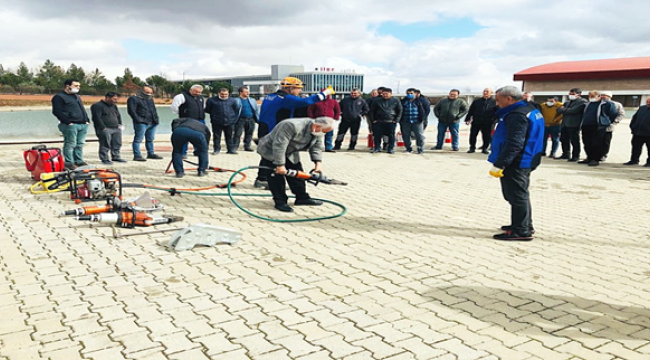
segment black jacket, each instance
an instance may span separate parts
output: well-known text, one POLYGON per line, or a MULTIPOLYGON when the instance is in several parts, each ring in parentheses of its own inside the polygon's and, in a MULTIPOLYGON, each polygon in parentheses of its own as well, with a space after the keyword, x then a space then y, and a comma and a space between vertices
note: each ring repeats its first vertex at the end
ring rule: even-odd
POLYGON ((208 143, 211 137, 211 133, 208 127, 203 123, 197 120, 190 118, 180 118, 172 120, 172 132, 178 128, 188 128, 195 131, 202 132, 205 136, 208 143))
POLYGON ((140 89, 137 95, 129 97, 127 101, 127 111, 133 120, 133 123, 150 124, 159 124, 159 118, 152 98, 142 94, 140 89))
POLYGON ((533 107, 541 112, 541 105, 533 101, 526 101, 529 105, 533 106, 533 107))
POLYGON ((369 117, 372 122, 384 122, 388 123, 393 122, 399 122, 401 118, 403 109, 401 104, 399 100, 394 97, 387 99, 388 100, 381 98, 373 100, 369 113, 369 117))
POLYGON ((431 103, 427 97, 421 94, 417 99, 422 105, 424 112, 425 112, 424 116, 424 120, 425 128, 428 123, 428 119, 431 111, 431 103))
POLYGON ((91 110, 92 120, 96 131, 99 132, 103 131, 106 128, 116 128, 122 124, 121 115, 116 105, 110 105, 102 100, 96 103, 91 106, 91 110))
POLYGON ((60 92, 51 99, 52 105, 52 112, 62 124, 84 124, 90 122, 88 115, 84 107, 80 97, 76 94, 69 94, 65 92, 60 92))
POLYGON ((367 103, 364 99, 360 97, 354 99, 349 96, 342 99, 339 103, 341 110, 341 120, 344 122, 359 122, 362 115, 366 115, 370 111, 369 107, 367 103))
POLYGON ((630 125, 631 130, 633 135, 638 136, 645 136, 650 137, 650 108, 646 105, 642 105, 633 116, 630 125))
POLYGON ((572 100, 566 103, 562 106, 557 109, 557 113, 563 115, 562 122, 562 127, 573 128, 578 128, 582 121, 583 115, 585 108, 588 103, 586 99, 580 97, 575 100, 572 100))
POLYGON ((230 97, 224 100, 220 99, 217 95, 207 100, 205 109, 204 111, 210 115, 211 123, 224 126, 229 126, 233 125, 237 122, 241 108, 241 103, 234 98, 230 97))
POLYGON ((498 109, 495 99, 492 97, 486 99, 482 97, 473 101, 467 113, 466 120, 471 117, 472 121, 472 124, 482 125, 483 124, 493 123, 497 121, 495 113, 498 109))

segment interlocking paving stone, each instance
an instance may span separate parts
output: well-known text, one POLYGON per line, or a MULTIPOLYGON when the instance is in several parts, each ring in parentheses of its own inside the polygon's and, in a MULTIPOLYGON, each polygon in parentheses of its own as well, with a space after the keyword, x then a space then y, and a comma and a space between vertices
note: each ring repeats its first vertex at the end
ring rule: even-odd
MULTIPOLYGON (((622 166, 629 154, 629 120, 616 129, 610 159, 595 168, 545 158, 532 176, 531 189, 536 239, 528 243, 500 243, 490 237, 509 221, 509 208, 501 194, 498 181, 487 176, 488 165, 483 154, 428 152, 422 156, 370 154, 361 146, 358 151, 325 154, 324 168, 327 176, 349 182, 347 188, 322 185, 307 188, 312 196, 345 203, 349 212, 341 218, 318 222, 289 224, 265 222, 250 217, 234 207, 226 197, 172 196, 164 192, 152 191, 169 213, 186 217, 177 227, 201 222, 241 230, 245 237, 235 246, 200 247, 182 253, 164 248, 170 233, 114 239, 110 228, 59 217, 60 211, 78 207, 62 193, 31 195, 27 188, 32 184, 21 154, 29 145, 1 145, 0 246, 0 359, 281 359, 649 359, 650 347, 650 237, 647 226, 650 173, 646 168, 622 166)), ((204 179, 190 173, 181 181, 162 173, 170 154, 161 162, 114 164, 127 183, 151 183, 166 186, 201 187, 228 180, 229 173, 212 173, 204 179)), ((313 217, 338 211, 330 205, 314 208, 298 207, 293 215, 274 212, 270 199, 241 199, 242 204, 266 216, 313 217)), ((259 163, 256 154, 242 152, 237 156, 210 156, 211 166, 235 169, 259 163)), ((96 143, 85 144, 86 160, 97 166, 96 143)), ((236 187, 236 192, 258 193, 250 179, 236 187)), ((139 196, 143 189, 124 188, 125 197, 139 196)), ((119 229, 122 234, 151 229, 119 229)), ((168 147, 163 138, 156 143, 168 147)))

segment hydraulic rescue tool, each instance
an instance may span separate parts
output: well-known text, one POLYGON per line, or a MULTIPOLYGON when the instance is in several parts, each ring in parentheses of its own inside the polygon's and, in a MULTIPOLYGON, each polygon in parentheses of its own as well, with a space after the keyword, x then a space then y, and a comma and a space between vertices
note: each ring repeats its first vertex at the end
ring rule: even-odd
POLYGON ((124 211, 122 210, 132 209, 139 212, 145 212, 158 211, 164 209, 163 204, 151 197, 149 192, 146 192, 138 198, 133 198, 125 200, 121 200, 118 198, 108 198, 106 201, 106 205, 100 206, 87 206, 61 212, 61 215, 66 216, 75 216, 90 215, 109 212, 124 211))
POLYGON ((157 216, 144 212, 133 211, 123 211, 108 213, 103 213, 90 215, 76 216, 75 219, 100 223, 117 225, 124 228, 132 228, 136 226, 149 226, 161 224, 166 224, 183 220, 183 217, 178 216, 164 215, 157 216))
POLYGON ((319 183, 323 183, 332 185, 336 185, 347 186, 347 183, 338 180, 330 179, 325 176, 320 172, 311 171, 309 173, 297 170, 289 169, 285 175, 285 176, 292 177, 304 180, 307 182, 311 183, 316 187, 319 183))

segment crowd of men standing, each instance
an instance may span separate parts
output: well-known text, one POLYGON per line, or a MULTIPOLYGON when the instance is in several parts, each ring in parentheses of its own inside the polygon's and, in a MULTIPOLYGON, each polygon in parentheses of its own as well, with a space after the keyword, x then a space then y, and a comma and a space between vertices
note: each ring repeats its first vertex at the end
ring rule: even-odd
MULTIPOLYGON (((428 98, 415 88, 408 88, 404 97, 400 100, 387 86, 372 90, 370 99, 364 100, 359 89, 353 89, 350 95, 338 101, 328 95, 321 101, 304 104, 291 110, 282 112, 284 118, 301 117, 330 117, 339 122, 337 132, 332 130, 325 134, 324 149, 328 152, 340 151, 349 131, 348 152, 356 149, 361 125, 366 122, 372 135, 372 153, 395 152, 397 125, 399 125, 406 153, 423 154, 425 149, 425 132, 432 107, 428 98), (415 150, 411 140, 415 139, 415 150)), ((573 88, 568 91, 569 102, 561 103, 556 97, 548 97, 542 105, 532 101, 532 94, 524 92, 524 100, 539 110, 544 117, 545 127, 543 151, 546 157, 596 166, 607 159, 614 130, 626 114, 622 105, 612 100, 612 93, 604 91, 591 91, 585 99, 580 88, 573 88), (581 161, 581 149, 587 154, 581 161), (550 137, 550 149, 546 146, 550 137)), ((258 135, 269 132, 269 123, 260 121, 260 108, 256 100, 249 96, 248 87, 238 88, 238 96, 231 98, 228 89, 220 89, 217 96, 205 100, 202 85, 195 85, 175 96, 170 110, 179 117, 193 119, 202 125, 182 125, 204 135, 211 130, 211 139, 194 144, 195 134, 183 130, 185 136, 176 135, 177 143, 183 143, 182 149, 175 149, 172 156, 177 173, 183 174, 182 159, 187 158, 187 143, 193 143, 196 154, 208 151, 212 139, 212 155, 220 154, 223 135, 227 154, 237 154, 242 142, 244 151, 254 151, 252 146, 255 127, 259 126, 258 135), (210 129, 205 123, 206 114, 210 119, 210 129)), ((120 95, 113 92, 107 93, 104 99, 92 105, 89 118, 78 95, 81 84, 75 79, 65 80, 63 91, 52 98, 53 113, 60 120, 59 129, 64 137, 64 156, 69 170, 84 165, 83 147, 91 117, 99 143, 99 159, 104 164, 127 161, 120 155, 124 126, 116 104, 120 95)), ((442 150, 447 133, 451 138, 451 151, 459 151, 459 126, 462 119, 470 126, 468 154, 479 150, 485 154, 489 153, 491 138, 498 119, 496 113, 498 109, 491 89, 485 88, 482 95, 470 104, 460 97, 460 91, 454 88, 432 108, 438 121, 436 143, 430 150, 442 150), (482 145, 476 144, 480 133, 482 145)), ((127 100, 127 112, 132 119, 135 134, 132 143, 133 161, 163 159, 154 150, 154 142, 159 121, 157 110, 153 100, 154 88, 146 85, 127 100), (144 140, 146 156, 142 154, 141 145, 144 140)), ((650 99, 647 104, 640 107, 633 117, 630 126, 633 135, 631 156, 626 165, 638 165, 644 144, 650 152, 650 99)), ((199 174, 208 166, 201 162, 199 174)))

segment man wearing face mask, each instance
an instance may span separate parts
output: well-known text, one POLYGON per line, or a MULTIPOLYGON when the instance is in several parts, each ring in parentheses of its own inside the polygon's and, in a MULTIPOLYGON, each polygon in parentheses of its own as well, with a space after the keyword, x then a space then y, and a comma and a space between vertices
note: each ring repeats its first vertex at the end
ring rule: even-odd
POLYGON ((601 159, 604 146, 606 129, 611 125, 618 115, 616 107, 612 102, 604 100, 601 96, 600 92, 592 90, 589 94, 589 103, 586 107, 582 118, 581 127, 583 141, 587 158, 577 163, 586 164, 590 166, 598 166, 601 159))
POLYGON ((96 134, 99 140, 99 158, 103 164, 110 165, 114 162, 126 163, 127 161, 120 157, 120 152, 122 144, 122 132, 124 128, 119 110, 116 105, 120 95, 114 92, 108 92, 104 99, 92 105, 91 108, 92 119, 95 129, 96 134), (109 159, 109 151, 111 156, 109 159))
POLYGON ((226 149, 228 154, 236 154, 238 153, 233 140, 235 135, 236 125, 241 109, 241 103, 235 99, 229 96, 229 90, 225 88, 220 88, 218 95, 211 98, 206 102, 205 112, 210 115, 213 137, 213 151, 212 155, 216 155, 220 153, 221 149, 221 136, 223 132, 225 137, 226 149))
POLYGON ((83 147, 85 143, 89 121, 88 115, 85 109, 82 101, 78 94, 80 90, 80 82, 75 79, 69 79, 64 81, 64 90, 56 95, 52 98, 52 111, 59 121, 58 127, 63 135, 64 139, 63 153, 65 161, 65 168, 69 170, 73 170, 80 166, 84 166, 88 164, 83 160, 83 147))
POLYGON ((557 150, 559 147, 559 137, 561 129, 562 118, 562 114, 558 114, 557 109, 561 107, 562 103, 558 102, 555 97, 548 97, 546 102, 541 105, 541 112, 544 118, 545 123, 544 142, 543 148, 544 156, 548 155, 546 151, 549 135, 551 138, 552 145, 550 154, 547 156, 554 158, 557 150))
POLYGON ((134 154, 134 161, 147 161, 142 155, 140 148, 143 138, 145 139, 145 146, 147 153, 147 159, 162 159, 162 157, 154 153, 154 142, 157 127, 159 123, 159 119, 153 99, 154 90, 151 86, 145 85, 142 89, 138 90, 135 95, 130 97, 127 101, 127 111, 133 121, 134 129, 135 133, 132 145, 132 149, 134 154))
POLYGON ((260 139, 257 150, 261 157, 260 166, 273 169, 268 179, 268 185, 273 197, 276 209, 285 212, 292 212, 293 210, 288 204, 288 198, 286 194, 286 182, 296 198, 294 205, 316 206, 323 205, 321 201, 311 199, 306 190, 306 185, 305 181, 291 177, 284 177, 288 170, 294 170, 303 171, 303 167, 300 161, 299 153, 302 149, 309 151, 311 159, 315 163, 314 171, 321 172, 322 154, 324 135, 333 129, 333 119, 324 117, 314 119, 306 118, 288 119, 278 123, 270 133, 260 139))
POLYGON ((409 88, 406 93, 406 97, 403 99, 401 104, 403 109, 400 123, 401 131, 403 136, 406 153, 413 153, 411 141, 411 134, 413 133, 416 140, 417 154, 424 154, 424 131, 425 111, 421 102, 416 99, 415 94, 415 89, 409 88))
MULTIPOLYGON (((205 105, 205 101, 202 95, 204 88, 199 83, 191 86, 188 91, 184 91, 174 97, 171 106, 170 106, 172 113, 176 114, 180 118, 189 118, 197 120, 202 123, 205 123, 205 114, 204 109, 205 105)), ((188 145, 186 143, 183 149, 183 157, 186 157, 188 145)))
POLYGON ((565 159, 571 162, 575 162, 579 161, 581 149, 580 138, 580 125, 584 111, 588 101, 581 97, 582 90, 579 88, 572 88, 569 92, 569 102, 565 103, 557 109, 557 113, 562 115, 563 119, 561 127, 561 134, 560 138, 562 146, 562 155, 555 159, 565 159))

